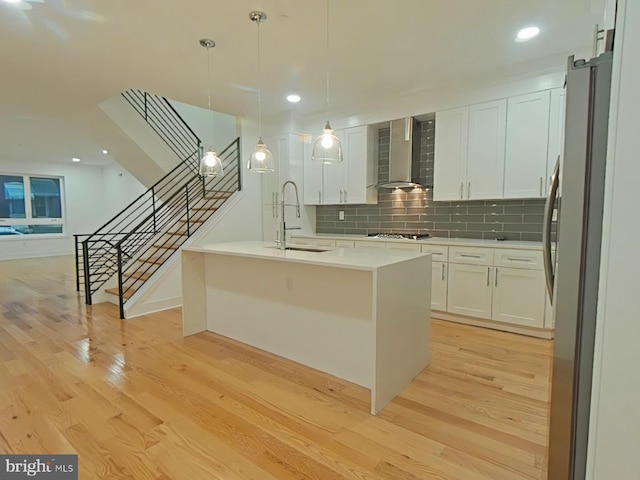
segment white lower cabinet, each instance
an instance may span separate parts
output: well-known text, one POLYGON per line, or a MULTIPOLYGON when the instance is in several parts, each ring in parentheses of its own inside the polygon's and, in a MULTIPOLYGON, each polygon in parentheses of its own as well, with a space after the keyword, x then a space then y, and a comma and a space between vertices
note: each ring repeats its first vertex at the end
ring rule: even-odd
POLYGON ((354 243, 354 247, 356 248, 369 249, 383 249, 387 248, 384 242, 364 241, 355 241, 354 243))
POLYGON ((545 285, 544 272, 539 270, 508 268, 496 268, 494 274, 494 284, 492 312, 492 319, 498 321, 530 327, 543 328, 545 313, 545 285))
POLYGON ((434 261, 432 264, 432 280, 431 303, 431 310, 443 311, 447 311, 447 277, 448 279, 447 264, 444 262, 438 262, 434 261))
POLYGON ((295 242, 318 246, 331 246, 344 248, 421 250, 432 255, 432 277, 431 310, 466 317, 500 322, 501 326, 497 323, 487 322, 486 327, 523 332, 534 332, 525 328, 550 330, 554 328, 551 317, 551 309, 546 291, 541 250, 458 245, 451 246, 410 242, 387 242, 371 240, 335 240, 324 238, 296 237, 295 242), (512 325, 516 330, 509 330, 505 325, 512 325))
POLYGON ((449 267, 447 312, 451 313, 485 319, 491 319, 492 309, 492 267, 468 264, 458 264, 450 263, 449 267))

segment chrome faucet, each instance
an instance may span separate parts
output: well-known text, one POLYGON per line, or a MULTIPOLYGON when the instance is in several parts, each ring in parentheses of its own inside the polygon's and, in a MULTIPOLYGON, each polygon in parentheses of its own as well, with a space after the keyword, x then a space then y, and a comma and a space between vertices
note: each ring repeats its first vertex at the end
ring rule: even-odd
POLYGON ((301 229, 301 227, 286 227, 285 216, 285 206, 296 206, 296 217, 300 219, 300 205, 299 201, 298 188, 294 181, 285 181, 282 187, 281 196, 281 212, 280 235, 280 242, 279 244, 280 250, 286 250, 286 232, 289 230, 301 229), (287 184, 293 185, 295 191, 296 201, 295 205, 291 204, 287 205, 285 201, 285 192, 287 184))

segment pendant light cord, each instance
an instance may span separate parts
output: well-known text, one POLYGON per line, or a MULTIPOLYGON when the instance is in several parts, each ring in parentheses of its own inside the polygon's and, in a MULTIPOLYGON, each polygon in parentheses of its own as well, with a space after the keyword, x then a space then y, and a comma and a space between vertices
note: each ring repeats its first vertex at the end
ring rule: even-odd
POLYGON ((208 95, 208 109, 210 113, 211 126, 210 135, 209 133, 210 139, 210 149, 213 150, 213 138, 214 120, 214 116, 213 112, 211 108, 211 84, 210 61, 210 51, 211 47, 207 46, 207 73, 208 95))
POLYGON ((261 87, 262 79, 261 58, 260 29, 260 24, 261 22, 259 18, 256 22, 257 26, 258 40, 258 99, 258 129, 259 137, 261 140, 262 128, 262 91, 261 87))
POLYGON ((330 100, 329 95, 329 38, 329 0, 327 0, 326 3, 326 109, 327 123, 329 123, 329 104, 330 100))

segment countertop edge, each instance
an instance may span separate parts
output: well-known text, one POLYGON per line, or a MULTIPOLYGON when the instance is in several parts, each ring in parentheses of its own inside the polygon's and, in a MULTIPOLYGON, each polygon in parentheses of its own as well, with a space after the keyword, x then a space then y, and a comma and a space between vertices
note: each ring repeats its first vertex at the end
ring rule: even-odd
POLYGON ((514 241, 504 241, 465 239, 441 239, 435 236, 425 240, 382 239, 350 234, 292 234, 292 238, 307 238, 311 239, 315 238, 324 239, 345 240, 369 242, 397 243, 402 244, 452 246, 505 249, 536 250, 542 250, 542 242, 514 241))

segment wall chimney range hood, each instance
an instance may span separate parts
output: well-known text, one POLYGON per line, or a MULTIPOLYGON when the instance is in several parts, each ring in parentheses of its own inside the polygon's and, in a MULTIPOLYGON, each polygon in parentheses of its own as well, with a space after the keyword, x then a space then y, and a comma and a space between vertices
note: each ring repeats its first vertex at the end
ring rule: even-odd
POLYGON ((419 160, 420 136, 417 131, 414 137, 414 129, 420 128, 417 120, 411 117, 390 121, 389 181, 377 183, 376 187, 381 188, 409 188, 422 187, 419 176, 420 170, 419 160))

